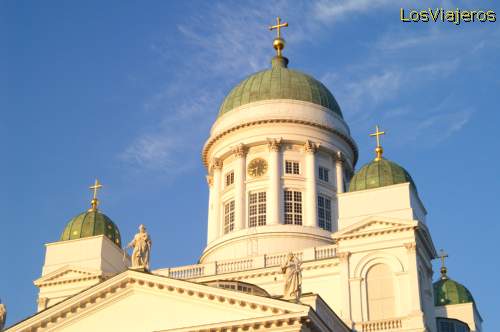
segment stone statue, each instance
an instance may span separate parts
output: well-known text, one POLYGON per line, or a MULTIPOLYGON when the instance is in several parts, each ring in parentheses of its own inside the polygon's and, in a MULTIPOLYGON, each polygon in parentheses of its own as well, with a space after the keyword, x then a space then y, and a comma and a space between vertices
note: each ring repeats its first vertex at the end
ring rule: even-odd
POLYGON ((295 299, 295 301, 298 301, 301 295, 301 285, 302 281, 301 266, 302 262, 297 258, 297 256, 290 252, 287 257, 286 261, 282 264, 281 269, 284 276, 285 285, 284 286, 284 299, 295 299))
POLYGON ((5 305, 0 302, 0 331, 2 331, 4 327, 6 322, 6 318, 7 312, 5 305))
POLYGON ((145 226, 141 224, 139 227, 139 233, 136 234, 133 239, 128 245, 127 248, 133 248, 133 252, 131 258, 132 264, 131 269, 143 269, 149 271, 150 254, 152 242, 150 237, 146 230, 145 226))

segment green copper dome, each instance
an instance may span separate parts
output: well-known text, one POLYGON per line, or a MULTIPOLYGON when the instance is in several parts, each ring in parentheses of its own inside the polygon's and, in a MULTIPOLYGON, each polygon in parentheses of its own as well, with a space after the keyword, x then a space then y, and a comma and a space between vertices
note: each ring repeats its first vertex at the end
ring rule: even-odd
POLYGON ((82 238, 100 235, 105 235, 117 245, 121 247, 121 236, 118 228, 112 220, 104 214, 97 210, 90 209, 90 210, 80 214, 75 217, 68 222, 61 236, 60 240, 62 241, 82 238))
POLYGON ((220 108, 219 115, 220 116, 240 106, 254 102, 265 100, 282 99, 287 99, 298 100, 313 103, 327 108, 342 118, 340 107, 332 94, 322 83, 310 76, 301 72, 287 68, 288 59, 281 57, 275 57, 272 61, 272 68, 267 70, 261 71, 251 75, 232 89, 223 102, 220 108))
POLYGON ((409 173, 404 168, 393 162, 381 157, 379 160, 374 160, 362 167, 353 177, 350 182, 349 191, 351 192, 382 187, 402 183, 410 182, 416 190, 415 185, 409 173))
POLYGON ((434 290, 434 300, 435 306, 451 305, 455 304, 468 303, 474 302, 472 295, 467 288, 455 281, 446 277, 442 277, 441 279, 437 281, 433 284, 434 290))

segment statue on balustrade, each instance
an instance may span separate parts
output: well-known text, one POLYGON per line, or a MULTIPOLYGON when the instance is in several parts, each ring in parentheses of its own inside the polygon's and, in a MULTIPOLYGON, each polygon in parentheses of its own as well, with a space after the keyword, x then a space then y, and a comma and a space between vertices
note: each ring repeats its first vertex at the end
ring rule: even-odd
POLYGON ((284 299, 292 299, 298 302, 301 295, 301 286, 302 282, 301 265, 302 263, 295 254, 289 253, 287 256, 286 261, 282 264, 281 269, 284 276, 284 282, 285 280, 284 289, 284 299))
POLYGON ((151 238, 147 232, 145 226, 141 224, 139 227, 139 233, 136 234, 133 239, 128 245, 127 248, 133 248, 133 252, 131 258, 132 264, 131 268, 140 270, 149 271, 150 263, 150 257, 151 247, 152 243, 151 238))
POLYGON ((7 312, 5 305, 0 302, 0 331, 2 331, 4 327, 6 322, 6 318, 7 312))

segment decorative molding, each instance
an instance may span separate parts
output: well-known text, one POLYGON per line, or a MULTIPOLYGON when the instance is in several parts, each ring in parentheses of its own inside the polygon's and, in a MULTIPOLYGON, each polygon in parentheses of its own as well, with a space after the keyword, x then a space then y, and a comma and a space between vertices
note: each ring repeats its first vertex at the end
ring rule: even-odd
POLYGON ((344 164, 346 161, 344 154, 341 151, 337 151, 333 156, 333 160, 337 163, 339 163, 344 164))
POLYGON ((304 145, 304 151, 308 153, 315 153, 319 147, 319 144, 311 141, 309 140, 308 139, 304 145))
POLYGON ((214 170, 218 170, 222 169, 223 163, 221 159, 217 158, 213 158, 211 164, 211 168, 214 170))
POLYGON ((219 140, 230 133, 234 132, 243 128, 259 125, 279 123, 288 123, 306 125, 321 129, 329 132, 338 136, 346 142, 350 146, 354 153, 353 160, 353 165, 357 164, 358 156, 358 149, 356 144, 353 139, 337 130, 331 127, 320 124, 314 122, 301 120, 291 119, 269 119, 267 120, 261 120, 244 123, 238 125, 230 128, 224 131, 212 138, 207 142, 203 148, 202 153, 202 159, 205 166, 208 167, 208 150, 219 140))
POLYGON ((213 185, 213 176, 209 175, 206 175, 206 180, 209 187, 212 187, 213 185))
POLYGON ((47 308, 48 298, 46 297, 40 297, 37 299, 38 311, 39 311, 43 310, 47 308))
POLYGON ((275 139, 267 138, 268 144, 268 148, 270 152, 278 152, 280 151, 281 143, 282 138, 275 139))
POLYGON ((246 156, 248 149, 244 144, 241 143, 231 149, 232 152, 235 156, 240 158, 246 156))
POLYGON ((412 253, 415 253, 416 251, 417 246, 416 242, 412 242, 408 243, 405 243, 404 245, 407 250, 408 251, 412 253))
POLYGON ((343 264, 344 263, 348 261, 351 254, 351 252, 346 251, 344 252, 337 252, 337 256, 343 264))
POLYGON ((231 291, 158 276, 128 270, 118 279, 114 278, 83 291, 67 301, 57 303, 46 310, 26 320, 19 323, 20 330, 38 331, 48 327, 53 327, 79 314, 83 311, 88 310, 104 301, 108 301, 132 287, 137 287, 151 289, 161 292, 173 293, 179 295, 196 298, 197 300, 204 299, 211 302, 220 303, 277 315, 288 314, 292 312, 289 303, 285 304, 281 301, 268 298, 262 300, 258 297, 231 291))

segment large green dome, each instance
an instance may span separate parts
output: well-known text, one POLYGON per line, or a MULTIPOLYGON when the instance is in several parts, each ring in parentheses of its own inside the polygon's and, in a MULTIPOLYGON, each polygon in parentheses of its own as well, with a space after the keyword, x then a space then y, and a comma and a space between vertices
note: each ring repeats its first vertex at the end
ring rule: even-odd
POLYGON ((67 224, 61 236, 60 240, 62 241, 82 238, 100 235, 105 235, 117 245, 121 247, 121 236, 118 228, 112 220, 104 214, 97 210, 90 209, 90 210, 80 214, 70 220, 67 224))
POLYGON ((437 281, 433 284, 434 290, 434 300, 435 306, 451 305, 455 304, 468 303, 474 302, 472 295, 466 287, 455 281, 447 277, 443 277, 437 281))
POLYGON ((358 171, 356 173, 351 180, 349 190, 351 192, 362 190, 372 189, 397 184, 409 182, 416 188, 414 183, 409 173, 402 167, 395 163, 384 158, 380 158, 379 160, 374 160, 366 164, 358 171))
POLYGON ((342 115, 339 105, 332 94, 322 83, 310 76, 301 72, 287 68, 288 59, 281 57, 275 57, 272 61, 272 65, 271 69, 261 71, 251 75, 233 88, 224 100, 220 108, 219 115, 220 116, 240 106, 257 101, 279 99, 288 99, 304 101, 316 104, 325 107, 341 117, 342 115))

